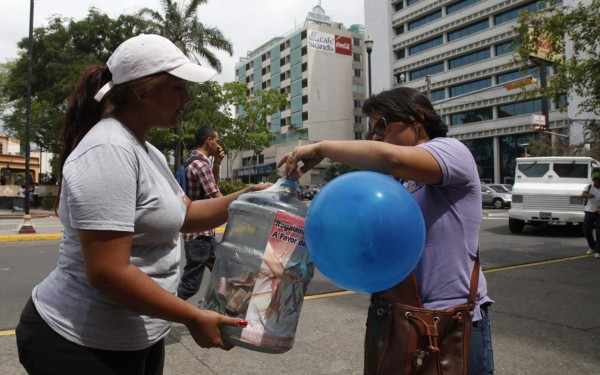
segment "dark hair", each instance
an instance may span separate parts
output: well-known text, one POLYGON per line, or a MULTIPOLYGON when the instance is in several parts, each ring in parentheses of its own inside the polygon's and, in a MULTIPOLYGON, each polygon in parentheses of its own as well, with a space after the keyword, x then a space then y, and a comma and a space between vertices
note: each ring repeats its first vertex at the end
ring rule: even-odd
POLYGON ((448 131, 448 127, 441 119, 434 109, 428 98, 420 92, 411 88, 401 87, 379 93, 367 99, 364 103, 362 108, 363 112, 366 116, 370 116, 376 113, 386 118, 387 122, 393 122, 397 121, 408 125, 412 125, 416 123, 421 123, 425 129, 430 139, 438 137, 445 137, 448 131))
POLYGON ((210 138, 215 136, 216 132, 214 129, 207 127, 200 127, 195 134, 195 141, 196 147, 201 147, 205 142, 207 138, 210 138))
POLYGON ((59 193, 54 207, 57 211, 62 183, 62 171, 67 158, 93 126, 106 116, 113 113, 117 113, 140 102, 146 94, 168 79, 171 75, 163 72, 116 85, 104 96, 101 102, 97 102, 94 97, 101 87, 112 80, 112 75, 107 66, 93 65, 88 67, 83 71, 68 98, 66 108, 61 127, 61 146, 59 170, 59 193))

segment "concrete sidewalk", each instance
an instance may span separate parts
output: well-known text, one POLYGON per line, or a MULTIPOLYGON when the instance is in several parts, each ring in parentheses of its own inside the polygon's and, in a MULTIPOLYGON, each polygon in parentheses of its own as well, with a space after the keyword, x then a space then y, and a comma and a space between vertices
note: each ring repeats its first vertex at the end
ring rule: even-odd
POLYGON ((23 212, 14 212, 9 209, 0 209, 0 242, 24 241, 37 240, 57 240, 62 238, 63 227, 58 218, 53 211, 38 209, 31 209, 29 213, 31 217, 30 223, 36 233, 19 233, 20 229, 25 223, 23 212))
MULTIPOLYGON (((0 209, 0 242, 30 241, 37 240, 61 240, 64 228, 59 219, 53 211, 42 210, 38 209, 30 210, 31 217, 30 224, 36 232, 31 234, 27 233, 18 233, 24 224, 24 214, 21 212, 12 212, 12 210, 0 209)), ((215 229, 217 233, 224 233, 224 226, 215 229)))

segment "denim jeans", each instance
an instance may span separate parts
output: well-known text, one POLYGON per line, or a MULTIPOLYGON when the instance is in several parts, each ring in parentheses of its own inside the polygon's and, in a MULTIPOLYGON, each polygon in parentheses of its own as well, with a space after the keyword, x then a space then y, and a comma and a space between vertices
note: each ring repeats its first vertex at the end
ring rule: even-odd
POLYGON ((185 248, 186 262, 180 282, 177 289, 177 296, 185 300, 189 299, 197 293, 200 287, 202 281, 205 268, 207 267, 212 271, 215 260, 214 250, 217 244, 216 238, 212 237, 201 236, 193 240, 185 242, 185 248))
POLYGON ((589 249, 593 250, 597 253, 600 252, 600 242, 597 242, 594 238, 594 229, 596 232, 596 238, 600 232, 600 220, 598 220, 598 214, 595 212, 591 212, 585 211, 584 213, 583 232, 587 241, 589 249))
POLYGON ((473 326, 471 331, 469 359, 468 375, 494 375, 494 370, 493 351, 491 335, 490 321, 488 313, 488 307, 485 305, 479 307, 481 308, 482 320, 473 323, 473 326))

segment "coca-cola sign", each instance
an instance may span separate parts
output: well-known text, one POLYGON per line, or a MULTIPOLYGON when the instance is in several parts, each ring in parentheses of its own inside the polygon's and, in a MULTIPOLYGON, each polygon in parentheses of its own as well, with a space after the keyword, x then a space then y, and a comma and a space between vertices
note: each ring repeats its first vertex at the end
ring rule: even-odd
POLYGON ((350 37, 338 36, 336 34, 335 45, 335 53, 346 55, 352 55, 352 48, 351 39, 350 37))
POLYGON ((352 51, 351 38, 349 37, 338 36, 333 34, 313 30, 308 33, 308 48, 309 48, 321 51, 346 55, 351 55, 352 51))

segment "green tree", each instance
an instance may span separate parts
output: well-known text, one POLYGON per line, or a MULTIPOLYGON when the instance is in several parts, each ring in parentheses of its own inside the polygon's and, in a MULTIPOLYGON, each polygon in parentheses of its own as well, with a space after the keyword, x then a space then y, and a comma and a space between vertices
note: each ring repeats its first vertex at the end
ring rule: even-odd
MULTIPOLYGON (((141 17, 149 22, 151 32, 161 35, 170 40, 180 48, 186 56, 199 63, 201 59, 207 60, 208 64, 219 72, 222 72, 222 65, 212 50, 214 49, 228 52, 231 57, 233 53, 233 48, 231 42, 227 40, 219 29, 203 25, 197 18, 199 5, 205 4, 207 0, 174 1, 170 0, 161 0, 163 14, 150 8, 144 8, 138 13, 141 17)), ((175 129, 174 151, 175 155, 175 167, 177 168, 181 162, 185 141, 188 137, 182 124, 175 129)))
POLYGON ((183 155, 187 155, 188 152, 195 147, 194 135, 199 127, 205 126, 213 128, 222 134, 223 130, 230 128, 229 124, 232 120, 227 112, 223 108, 225 104, 223 89, 219 82, 211 81, 201 84, 191 83, 187 85, 191 100, 186 106, 184 114, 180 124, 181 132, 179 136, 171 129, 163 129, 155 128, 149 133, 148 141, 158 148, 162 152, 166 155, 173 155, 174 145, 179 141, 179 147, 182 151, 183 155))
POLYGON ((341 163, 336 162, 332 162, 324 169, 324 178, 327 183, 337 177, 346 173, 352 172, 357 170, 349 165, 341 163))
POLYGON ((231 172, 232 162, 245 150, 253 151, 254 155, 259 155, 271 143, 272 135, 267 125, 267 117, 279 111, 287 102, 287 96, 276 89, 258 90, 251 97, 248 93, 247 85, 239 82, 230 82, 223 85, 225 104, 224 108, 228 111, 231 107, 239 109, 236 117, 230 122, 224 122, 221 131, 223 139, 221 143, 228 156, 228 172, 231 172))
POLYGON ((147 8, 142 9, 139 14, 145 19, 150 22, 152 32, 159 34, 170 40, 175 44, 189 57, 199 63, 201 58, 207 61, 209 65, 219 72, 222 72, 222 66, 219 60, 211 50, 214 49, 228 52, 231 57, 233 54, 233 47, 230 41, 226 39, 219 29, 205 26, 197 19, 198 7, 203 4, 207 3, 207 0, 194 0, 177 2, 170 0, 161 0, 163 14, 151 9, 147 8))
MULTIPOLYGON (((78 21, 57 16, 50 18, 47 26, 34 29, 32 52, 32 72, 31 141, 44 150, 59 153, 60 125, 65 107, 65 101, 74 86, 81 71, 88 65, 105 63, 113 50, 123 41, 146 30, 146 23, 138 17, 123 15, 114 20, 96 10, 91 7, 86 18, 78 21)), ((11 136, 25 139, 27 71, 27 52, 28 38, 23 38, 17 45, 20 50, 18 59, 2 65, 3 80, 0 89, 1 117, 4 122, 5 131, 11 136)))
POLYGON ((554 98, 571 91, 585 99, 578 109, 584 112, 600 114, 600 56, 598 52, 600 48, 600 0, 593 0, 587 5, 579 3, 575 6, 554 6, 531 13, 527 12, 520 14, 518 24, 514 29, 520 37, 517 41, 517 47, 514 60, 520 66, 522 71, 526 71, 532 65, 531 56, 536 54, 541 44, 551 48, 554 56, 549 56, 555 73, 548 82, 547 88, 539 90, 537 94, 547 98, 554 98), (562 59, 556 57, 563 54, 566 38, 572 46, 572 53, 568 58, 562 59))

